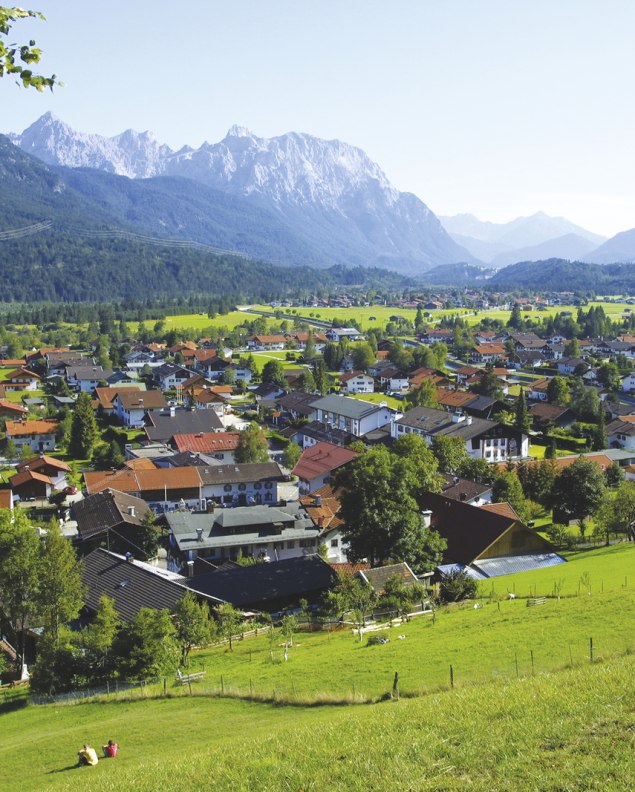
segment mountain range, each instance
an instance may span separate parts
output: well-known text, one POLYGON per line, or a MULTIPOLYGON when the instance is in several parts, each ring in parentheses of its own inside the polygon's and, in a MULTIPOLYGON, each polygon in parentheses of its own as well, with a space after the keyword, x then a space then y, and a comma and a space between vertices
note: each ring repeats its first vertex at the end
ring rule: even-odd
POLYGON ((560 217, 551 217, 542 212, 526 217, 521 217, 506 223, 494 223, 480 220, 471 214, 463 214, 439 219, 456 242, 465 247, 476 257, 495 268, 499 268, 521 261, 555 258, 574 260, 586 260, 600 246, 607 241, 606 237, 595 234, 560 217))
MULTIPOLYGON (((525 263, 544 260, 606 264, 635 262, 635 228, 607 240, 563 219, 541 213, 504 223, 483 222, 471 214, 439 218, 415 195, 396 191, 380 168, 362 150, 341 142, 294 133, 272 138, 261 138, 241 127, 232 127, 222 141, 174 151, 149 132, 126 131, 112 138, 77 132, 48 112, 22 133, 0 138, 0 256, 4 261, 3 274, 7 283, 6 261, 20 259, 26 245, 32 258, 40 247, 53 268, 46 270, 50 288, 68 299, 82 299, 90 284, 81 288, 64 277, 62 270, 71 259, 77 275, 89 247, 97 269, 100 255, 112 277, 115 267, 111 241, 115 239, 127 262, 141 249, 149 273, 154 261, 162 274, 161 289, 169 289, 169 269, 181 272, 180 290, 207 289, 215 282, 210 267, 219 266, 226 289, 232 285, 231 271, 249 272, 238 260, 259 262, 259 283, 265 284, 272 266, 318 269, 375 267, 437 283, 495 282, 498 269, 504 283, 510 263, 516 265, 511 278, 537 273, 525 263), (50 236, 45 243, 39 238, 44 232, 50 236)), ((24 299, 20 269, 11 270, 14 299, 24 299)), ((132 281, 120 282, 121 290, 142 288, 132 281)), ((622 269, 609 276, 623 280, 628 275, 622 269)), ((595 282, 604 278, 593 271, 595 282)))
POLYGON ((271 234, 279 240, 275 259, 286 264, 383 266, 413 276, 442 263, 475 262, 475 258, 451 238, 432 211, 415 195, 397 191, 376 164, 360 149, 336 140, 327 141, 305 134, 291 133, 270 139, 259 137, 240 127, 233 127, 221 142, 173 151, 148 132, 128 130, 112 138, 78 133, 48 112, 21 134, 9 136, 13 143, 50 166, 93 170, 93 174, 74 177, 73 187, 94 199, 104 187, 95 170, 134 181, 135 186, 110 180, 111 207, 119 202, 113 195, 115 188, 124 190, 129 222, 141 220, 145 230, 224 247, 249 255, 269 256, 260 241, 254 242, 259 230, 245 227, 244 218, 217 217, 218 200, 208 206, 204 188, 224 197, 225 208, 230 198, 271 220, 271 234), (156 194, 173 198, 185 208, 167 213, 156 194), (157 178, 181 179, 177 195, 172 196, 174 182, 155 183, 157 178))

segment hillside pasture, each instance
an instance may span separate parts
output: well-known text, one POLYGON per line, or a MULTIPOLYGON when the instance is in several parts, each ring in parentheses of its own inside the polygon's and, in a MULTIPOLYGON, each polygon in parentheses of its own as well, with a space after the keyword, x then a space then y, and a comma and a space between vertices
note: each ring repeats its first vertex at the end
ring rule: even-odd
POLYGON ((152 700, 109 700, 71 705, 32 706, 0 714, 2 775, 25 792, 64 790, 100 792, 134 789, 138 792, 197 792, 202 789, 220 792, 258 792, 344 790, 348 792, 457 791, 538 792, 582 789, 609 792, 635 788, 635 716, 631 705, 635 695, 635 659, 628 657, 555 674, 442 691, 421 699, 403 699, 369 706, 301 708, 193 696, 152 700), (76 753, 84 741, 98 748, 108 739, 115 739, 121 748, 116 760, 101 760, 96 767, 75 768, 76 753))

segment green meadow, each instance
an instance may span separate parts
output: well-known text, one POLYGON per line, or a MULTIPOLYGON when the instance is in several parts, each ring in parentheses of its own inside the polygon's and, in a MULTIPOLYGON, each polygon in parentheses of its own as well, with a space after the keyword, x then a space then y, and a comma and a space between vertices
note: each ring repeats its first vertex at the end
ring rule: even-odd
POLYGON ((202 790, 619 790, 635 788, 635 644, 632 627, 635 615, 635 575, 631 581, 635 548, 627 542, 570 555, 567 565, 500 578, 482 585, 477 609, 472 602, 437 610, 435 621, 424 615, 385 630, 390 643, 368 647, 347 628, 331 632, 297 633, 286 662, 279 634, 271 642, 267 633, 235 640, 232 652, 224 645, 195 653, 191 667, 206 669, 205 679, 180 687, 161 684, 84 701, 28 706, 22 692, 10 691, 0 695, 0 777, 21 790, 202 790), (120 743, 120 756, 91 768, 74 769, 74 758, 83 741, 98 747, 110 738, 120 743), (528 607, 526 597, 547 595, 545 604, 528 607), (399 701, 390 697, 395 672, 399 672, 399 701))

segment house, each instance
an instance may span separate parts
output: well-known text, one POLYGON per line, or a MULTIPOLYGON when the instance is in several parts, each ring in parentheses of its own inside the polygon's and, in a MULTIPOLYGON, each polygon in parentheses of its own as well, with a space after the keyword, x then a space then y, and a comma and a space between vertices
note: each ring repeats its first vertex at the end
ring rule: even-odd
POLYGON ((531 400, 547 402, 548 398, 548 390, 551 379, 549 378, 545 378, 533 381, 526 390, 527 399, 531 400))
POLYGON ((309 493, 322 487, 330 480, 335 470, 355 459, 358 455, 355 451, 325 442, 319 442, 303 451, 292 472, 299 480, 300 493, 309 493))
POLYGON ((363 339, 364 337, 360 331, 355 328, 350 328, 334 327, 327 330, 325 334, 328 340, 334 343, 339 343, 342 339, 346 339, 349 341, 358 341, 363 339))
POLYGON ((349 546, 343 535, 343 522, 339 514, 340 503, 337 493, 328 484, 300 498, 300 502, 315 526, 320 529, 320 544, 326 548, 326 559, 330 564, 347 562, 347 553, 349 546))
POLYGON ((180 567, 198 557, 214 562, 222 563, 227 560, 235 560, 239 555, 267 561, 278 560, 316 553, 320 531, 313 523, 298 502, 282 506, 252 505, 226 509, 216 509, 210 513, 195 513, 184 511, 169 512, 164 518, 169 530, 170 558, 171 566, 180 567))
POLYGON ((380 386, 384 390, 390 392, 406 392, 410 389, 409 375, 393 365, 382 370, 379 375, 380 386))
POLYGON ((492 492, 492 486, 477 483, 461 477, 448 474, 441 474, 443 481, 441 487, 441 491, 444 496, 448 498, 473 505, 480 506, 485 504, 491 502, 492 492))
POLYGON ((631 373, 623 377, 620 389, 624 392, 630 393, 635 390, 635 372, 631 372, 631 373))
POLYGON ((164 394, 159 390, 141 391, 130 388, 118 389, 112 400, 113 412, 126 427, 139 428, 144 427, 146 413, 150 415, 167 407, 167 403, 164 394))
POLYGON ((117 471, 88 471, 83 474, 86 492, 90 495, 111 489, 134 495, 145 500, 156 513, 179 507, 201 508, 202 499, 202 483, 198 467, 171 467, 169 468, 139 469, 124 469, 117 471))
POLYGON ((46 499, 52 494, 54 488, 52 478, 35 471, 26 468, 10 477, 9 482, 13 495, 18 497, 21 500, 46 499))
POLYGON ((247 339, 247 344, 248 348, 256 351, 271 350, 283 350, 287 343, 287 338, 283 335, 255 335, 247 339))
MULTIPOLYGON (((181 576, 136 560, 132 557, 112 553, 102 548, 96 548, 83 559, 82 580, 85 590, 85 612, 93 616, 98 610, 101 597, 107 596, 114 600, 114 607, 120 619, 124 622, 132 622, 142 608, 165 609, 173 612, 183 597, 191 590, 184 585, 185 581, 181 576)), ((222 600, 201 592, 195 592, 198 599, 213 605, 221 604, 222 600)))
POLYGON ((193 434, 224 431, 224 427, 219 417, 214 410, 187 410, 171 407, 167 410, 160 412, 154 411, 147 414, 146 434, 150 441, 168 443, 175 434, 193 434))
POLYGON ((473 348, 470 357, 471 362, 476 363, 492 363, 499 360, 504 360, 508 357, 505 347, 502 343, 494 342, 492 343, 476 344, 473 348))
POLYGON ((609 445, 612 448, 622 448, 628 451, 635 451, 635 416, 628 415, 618 418, 609 423, 606 427, 606 432, 609 445))
POLYGON ((30 391, 37 390, 40 384, 41 379, 38 374, 22 367, 21 367, 6 374, 4 378, 3 384, 6 392, 17 391, 30 391))
POLYGON ((7 421, 5 428, 7 439, 13 441, 19 453, 27 446, 35 453, 55 450, 56 444, 56 435, 59 423, 55 420, 26 420, 18 421, 7 421))
POLYGON ((313 404, 316 411, 316 420, 325 425, 351 433, 356 437, 362 437, 366 434, 389 423, 394 416, 395 412, 382 403, 376 404, 339 395, 332 394, 317 399, 313 404))
POLYGON ((201 488, 201 498, 205 500, 209 508, 209 501, 219 505, 236 506, 258 505, 262 504, 271 505, 279 501, 278 487, 288 479, 277 463, 273 462, 220 465, 196 468, 200 474, 201 488))
POLYGON ((238 445, 240 434, 236 432, 210 432, 206 433, 184 434, 174 434, 172 441, 180 454, 187 451, 212 457, 221 462, 234 463, 234 455, 238 445))
POLYGON ((19 473, 29 470, 45 476, 51 479, 54 488, 59 490, 67 486, 67 475, 72 472, 71 467, 65 462, 59 459, 42 454, 39 456, 19 462, 15 467, 19 473))
POLYGON ((302 448, 308 448, 320 442, 326 442, 340 446, 346 446, 356 440, 356 436, 345 430, 339 429, 331 425, 326 425, 318 421, 311 421, 310 423, 295 427, 285 427, 281 433, 288 439, 297 444, 302 448))
POLYGON ((557 565, 566 561, 554 551, 552 545, 538 533, 529 529, 522 523, 509 504, 491 504, 479 507, 448 498, 441 494, 425 493, 418 502, 424 511, 427 523, 446 540, 447 545, 439 571, 444 574, 457 570, 465 571, 473 577, 486 578, 557 565))
POLYGON ((208 573, 187 578, 185 584, 195 592, 227 601, 237 608, 244 610, 256 610, 274 613, 298 606, 302 598, 310 604, 316 604, 321 601, 325 593, 337 583, 337 572, 317 554, 292 558, 244 567, 222 568, 208 573))
POLYGON ((314 394, 307 393, 303 391, 292 391, 279 396, 276 400, 276 404, 281 411, 287 415, 292 420, 304 419, 313 420, 316 412, 312 404, 320 397, 314 394))
POLYGON ((175 390, 177 386, 181 386, 193 376, 194 372, 187 369, 174 363, 165 362, 161 365, 153 370, 152 375, 154 380, 163 391, 170 390, 175 390))
POLYGON ((66 379, 69 386, 77 391, 92 394, 100 382, 104 381, 115 373, 111 370, 105 370, 101 365, 95 365, 89 366, 83 365, 81 366, 70 366, 66 368, 66 379))
POLYGON ((570 428, 575 421, 575 416, 570 409, 553 404, 539 402, 533 405, 529 408, 535 427, 539 431, 544 431, 553 426, 563 429, 570 428))
POLYGON ((146 384, 137 384, 133 386, 124 386, 123 388, 116 386, 99 386, 95 388, 93 407, 96 408, 106 415, 111 415, 114 413, 113 400, 119 391, 123 390, 135 392, 139 394, 146 391, 146 384))
POLYGON ((426 407, 414 407, 393 423, 391 429, 391 434, 394 439, 408 433, 416 433, 431 443, 435 436, 459 437, 464 441, 467 453, 473 458, 482 458, 489 462, 505 461, 516 456, 527 457, 529 445, 528 437, 515 429, 498 422, 458 413, 451 414, 445 411, 426 407))
POLYGON ((378 595, 382 594, 388 581, 393 577, 397 577, 406 585, 412 585, 418 583, 418 579, 408 564, 404 562, 360 570, 356 574, 362 581, 371 586, 378 595))
POLYGON ((71 519, 76 521, 80 541, 99 540, 112 531, 121 539, 129 538, 134 541, 129 549, 135 554, 134 543, 138 527, 142 525, 145 518, 152 513, 146 502, 142 499, 132 495, 111 489, 106 489, 101 492, 93 494, 72 504, 70 509, 71 519))
POLYGON ((372 376, 360 371, 352 371, 341 374, 339 378, 342 389, 348 393, 374 393, 374 380, 372 376))
POLYGON ((28 415, 28 409, 25 408, 15 403, 4 400, 0 400, 0 418, 19 419, 28 415))
POLYGON ((590 367, 588 363, 580 358, 568 357, 567 358, 563 358, 557 361, 557 368, 559 375, 566 376, 579 372, 584 372, 588 371, 590 367))

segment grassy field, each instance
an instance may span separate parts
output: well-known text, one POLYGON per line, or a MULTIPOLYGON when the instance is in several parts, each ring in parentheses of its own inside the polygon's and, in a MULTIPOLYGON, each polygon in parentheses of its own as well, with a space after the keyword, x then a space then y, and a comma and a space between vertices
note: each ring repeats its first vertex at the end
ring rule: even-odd
POLYGON ((298 634, 286 663, 277 639, 272 663, 266 635, 235 642, 233 653, 222 646, 198 653, 192 665, 206 667, 206 680, 175 689, 169 682, 165 699, 162 685, 81 703, 18 707, 21 702, 16 691, 0 695, 0 775, 22 790, 286 790, 619 790, 635 788, 635 638, 631 629, 635 612, 635 579, 629 580, 635 549, 626 543, 570 555, 568 565, 499 579, 484 587, 480 609, 469 604, 439 611, 434 625, 428 615, 389 630, 390 643, 367 648, 347 632, 298 634), (120 742, 120 757, 91 768, 73 769, 74 755, 84 741, 99 746, 111 738, 120 742), (529 609, 521 596, 552 593, 559 580, 561 597, 529 609), (386 701, 395 671, 399 672, 401 701, 386 701), (240 694, 251 700, 216 697, 222 690, 229 696, 240 694), (594 640, 594 662, 590 663, 589 638, 594 640), (519 599, 499 600, 514 589, 519 599), (449 666, 454 670, 454 689, 450 687, 449 666), (310 698, 323 706, 305 706, 310 698), (357 706, 333 706, 338 700, 357 706), (378 703, 362 705, 369 697, 378 703))
POLYGON ((466 790, 512 792, 583 790, 623 790, 635 788, 635 659, 628 657, 556 674, 442 691, 421 699, 389 701, 371 706, 296 708, 201 697, 39 706, 0 714, 2 778, 23 792, 50 790, 136 790, 140 792, 218 790, 273 792, 284 790, 329 791, 466 790), (85 740, 97 747, 111 737, 121 745, 117 760, 102 760, 95 768, 73 768, 76 751, 85 740))

